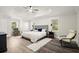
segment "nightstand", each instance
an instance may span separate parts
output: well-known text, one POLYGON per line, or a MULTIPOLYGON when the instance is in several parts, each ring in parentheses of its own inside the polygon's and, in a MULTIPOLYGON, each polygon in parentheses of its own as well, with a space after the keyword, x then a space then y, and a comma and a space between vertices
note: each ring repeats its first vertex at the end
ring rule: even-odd
POLYGON ((54 32, 50 32, 50 30, 48 36, 50 38, 54 38, 54 32))

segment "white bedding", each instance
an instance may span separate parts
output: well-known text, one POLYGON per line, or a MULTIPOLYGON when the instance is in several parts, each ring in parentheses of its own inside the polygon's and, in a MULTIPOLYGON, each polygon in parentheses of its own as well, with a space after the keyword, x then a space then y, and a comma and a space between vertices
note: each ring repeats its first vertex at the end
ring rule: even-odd
POLYGON ((31 31, 27 32, 23 32, 22 35, 23 37, 28 38, 33 42, 35 42, 41 38, 45 36, 46 36, 46 32, 40 32, 31 31))

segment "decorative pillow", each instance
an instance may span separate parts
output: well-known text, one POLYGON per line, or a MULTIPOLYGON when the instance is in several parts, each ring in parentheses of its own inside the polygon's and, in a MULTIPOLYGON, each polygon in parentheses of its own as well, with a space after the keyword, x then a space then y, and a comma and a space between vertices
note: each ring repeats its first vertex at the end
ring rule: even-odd
POLYGON ((69 33, 67 36, 67 38, 71 38, 76 34, 74 33, 69 33))
POLYGON ((38 32, 38 30, 34 30, 34 32, 38 32))
POLYGON ((37 30, 41 32, 43 30, 41 29, 43 28, 37 30))

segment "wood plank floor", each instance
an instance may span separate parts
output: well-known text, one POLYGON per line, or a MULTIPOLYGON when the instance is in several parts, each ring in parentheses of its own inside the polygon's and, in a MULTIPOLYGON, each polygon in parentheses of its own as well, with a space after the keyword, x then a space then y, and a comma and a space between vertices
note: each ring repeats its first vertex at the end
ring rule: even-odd
POLYGON ((79 51, 79 49, 74 49, 61 47, 59 40, 55 39, 51 39, 53 40, 51 41, 37 51, 35 52, 34 52, 25 46, 27 46, 31 44, 31 42, 29 42, 29 41, 24 39, 19 36, 15 36, 17 37, 12 37, 8 39, 7 40, 7 49, 8 47, 7 53, 78 53, 79 51))
POLYGON ((59 40, 55 39, 54 39, 48 43, 43 47, 36 52, 37 53, 79 53, 79 49, 70 48, 66 48, 61 46, 59 40))
POLYGON ((26 47, 31 44, 31 42, 22 38, 20 37, 22 36, 17 36, 9 38, 7 40, 7 50, 8 48, 7 53, 31 53, 34 52, 26 47))

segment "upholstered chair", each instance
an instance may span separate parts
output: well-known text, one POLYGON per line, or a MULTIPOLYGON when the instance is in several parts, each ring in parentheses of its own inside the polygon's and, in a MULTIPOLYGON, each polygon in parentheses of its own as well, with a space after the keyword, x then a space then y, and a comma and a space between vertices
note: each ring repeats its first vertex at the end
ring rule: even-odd
POLYGON ((73 39, 75 38, 77 32, 72 30, 67 34, 69 35, 66 36, 61 38, 60 40, 61 46, 65 46, 68 47, 69 46, 70 47, 73 39))

